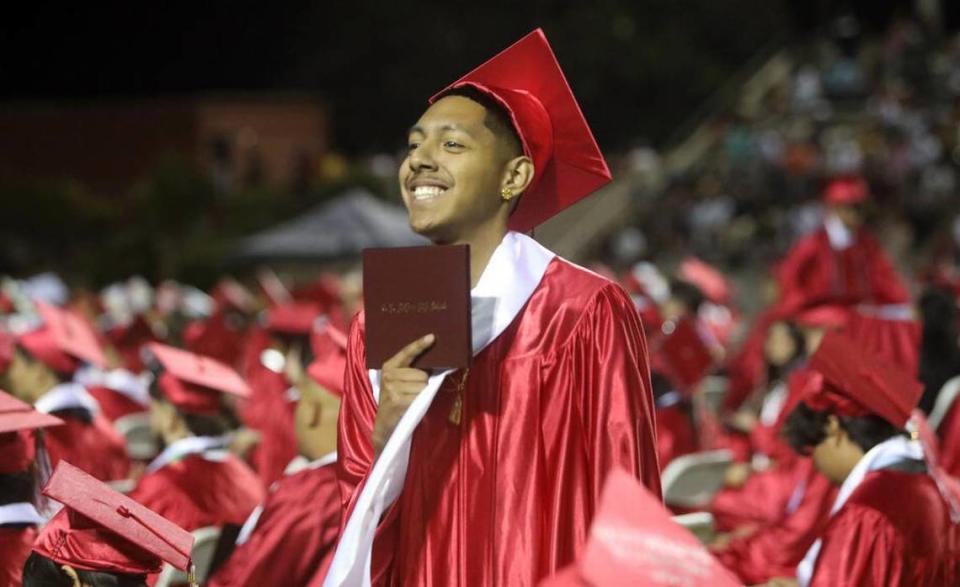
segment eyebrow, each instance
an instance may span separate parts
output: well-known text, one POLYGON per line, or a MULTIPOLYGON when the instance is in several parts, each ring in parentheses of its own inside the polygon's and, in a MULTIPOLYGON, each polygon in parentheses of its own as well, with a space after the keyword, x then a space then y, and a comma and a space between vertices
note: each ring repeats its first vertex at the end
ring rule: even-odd
MULTIPOLYGON (((439 127, 439 131, 455 131, 462 132, 473 138, 474 134, 470 132, 467 128, 461 125, 453 123, 446 123, 439 127)), ((408 135, 415 133, 427 134, 423 127, 414 124, 408 131, 408 135)))

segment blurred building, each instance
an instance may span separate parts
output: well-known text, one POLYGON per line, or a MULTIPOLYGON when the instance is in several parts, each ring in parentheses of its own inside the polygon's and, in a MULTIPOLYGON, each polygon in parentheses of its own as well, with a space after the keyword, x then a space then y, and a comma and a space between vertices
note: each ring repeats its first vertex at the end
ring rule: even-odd
POLYGON ((103 100, 78 104, 28 102, 4 105, 0 110, 0 180, 73 179, 100 193, 122 193, 132 184, 152 171, 164 157, 176 155, 208 173, 217 187, 225 191, 243 185, 258 184, 288 186, 307 181, 330 144, 330 123, 324 104, 314 96, 301 94, 228 94, 175 97, 144 100, 103 100))

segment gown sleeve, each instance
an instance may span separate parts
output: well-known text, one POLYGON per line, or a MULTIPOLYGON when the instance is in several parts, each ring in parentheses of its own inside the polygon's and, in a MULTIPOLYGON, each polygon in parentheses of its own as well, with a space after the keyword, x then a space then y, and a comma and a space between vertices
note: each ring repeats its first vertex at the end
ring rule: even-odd
POLYGON ((359 486, 372 467, 373 461, 373 450, 371 438, 377 411, 377 404, 374 398, 366 366, 363 334, 362 315, 358 315, 351 324, 348 339, 346 369, 344 377, 344 390, 338 419, 338 476, 343 510, 346 512, 359 486))
POLYGON ((903 584, 905 551, 901 536, 891 524, 877 510, 852 504, 848 504, 827 529, 810 585, 814 587, 878 587, 903 584))
POLYGON ((648 350, 640 319, 629 298, 618 286, 611 284, 601 289, 593 306, 582 319, 574 340, 574 378, 581 384, 580 403, 590 458, 591 495, 597 501, 606 477, 612 468, 622 468, 633 473, 655 496, 661 496, 653 397, 650 380, 648 350))

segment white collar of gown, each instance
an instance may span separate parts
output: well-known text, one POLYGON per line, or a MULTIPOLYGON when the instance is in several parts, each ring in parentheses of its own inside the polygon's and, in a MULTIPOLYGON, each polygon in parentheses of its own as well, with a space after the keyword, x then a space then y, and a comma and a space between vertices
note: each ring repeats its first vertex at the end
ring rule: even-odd
MULTIPOLYGON (((368 475, 346 524, 324 584, 325 586, 356 585, 369 586, 373 538, 382 514, 401 492, 406 474, 412 435, 427 411, 444 380, 454 370, 445 370, 430 377, 425 388, 416 398, 401 418, 368 475)), ((471 291, 472 350, 475 356, 494 340, 512 323, 538 286, 555 255, 531 238, 517 232, 508 232, 496 249, 476 286, 471 291)), ((370 378, 375 399, 379 399, 379 370, 370 370, 370 378)))

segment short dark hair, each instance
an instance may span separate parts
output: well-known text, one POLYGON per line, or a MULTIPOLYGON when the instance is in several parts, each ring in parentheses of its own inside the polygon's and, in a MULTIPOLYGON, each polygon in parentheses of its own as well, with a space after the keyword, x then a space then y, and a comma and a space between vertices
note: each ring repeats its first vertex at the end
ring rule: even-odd
POLYGON ((519 133, 515 127, 510 115, 501 104, 487 94, 472 86, 462 86, 445 93, 442 97, 453 96, 459 96, 472 100, 485 108, 487 113, 484 119, 484 125, 489 129, 510 148, 511 152, 518 156, 523 154, 523 148, 519 133))
POLYGON ((5 505, 15 503, 24 502, 33 503, 35 496, 36 479, 32 464, 30 470, 14 473, 8 473, 0 474, 0 505, 5 505))
MULTIPOLYGON (((826 428, 831 412, 814 410, 802 401, 789 415, 784 425, 783 435, 789 445, 800 454, 808 454, 812 448, 821 443, 826 437, 826 428)), ((845 430, 850 439, 865 453, 882 442, 899 435, 906 435, 905 431, 897 427, 876 415, 872 414, 860 417, 851 417, 837 416, 841 427, 845 430)))
MULTIPOLYGON (((25 562, 23 569, 23 587, 72 587, 73 581, 62 569, 59 563, 36 552, 32 552, 25 562)), ((99 572, 76 569, 80 583, 94 587, 143 587, 147 585, 145 575, 99 572)))
POLYGON ((701 307, 705 303, 706 298, 701 289, 690 282, 678 279, 673 279, 670 283, 670 289, 671 297, 679 300, 687 307, 690 312, 694 314, 698 313, 701 307))

